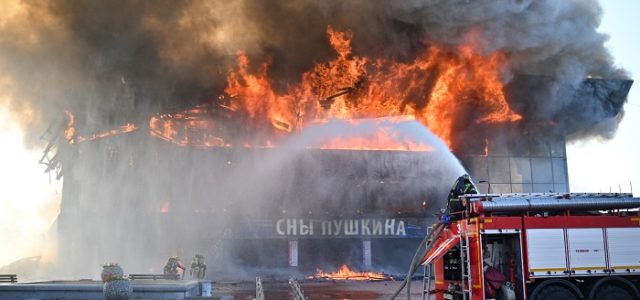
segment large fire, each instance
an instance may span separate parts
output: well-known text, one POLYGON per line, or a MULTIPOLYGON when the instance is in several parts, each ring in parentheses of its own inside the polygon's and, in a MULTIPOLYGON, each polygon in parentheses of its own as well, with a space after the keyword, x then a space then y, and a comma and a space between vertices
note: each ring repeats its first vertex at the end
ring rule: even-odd
MULTIPOLYGON (((288 85, 284 92, 275 88, 269 74, 269 63, 252 66, 247 54, 241 51, 237 55, 237 65, 228 72, 226 92, 210 103, 177 113, 157 115, 149 121, 151 135, 181 145, 207 148, 236 146, 255 147, 274 147, 283 138, 312 126, 335 120, 352 120, 364 118, 389 118, 385 122, 398 118, 398 124, 409 117, 425 125, 451 148, 454 132, 459 124, 515 122, 523 118, 509 107, 504 91, 503 77, 507 67, 505 55, 499 52, 483 54, 471 42, 453 49, 431 44, 413 60, 407 61, 379 58, 360 57, 353 54, 351 44, 353 33, 340 31, 328 27, 327 33, 329 42, 337 54, 333 60, 315 65, 313 69, 303 73, 297 83, 288 85)), ((395 136, 392 129, 381 127, 377 133, 366 136, 338 136, 312 148, 331 149, 358 149, 420 151, 432 150, 431 145, 423 145, 418 141, 395 136)), ((74 134, 72 115, 65 135, 69 141, 74 134)), ((128 124, 110 133, 129 132, 138 127, 128 124)), ((358 121, 347 121, 356 126, 358 121)))
POLYGON ((329 40, 337 54, 336 58, 326 63, 317 64, 313 69, 303 74, 299 83, 290 87, 286 93, 279 93, 274 90, 268 76, 268 64, 262 64, 255 73, 249 72, 249 59, 245 53, 238 52, 237 68, 229 72, 226 93, 231 97, 230 106, 235 110, 243 110, 255 122, 266 122, 286 131, 298 130, 314 120, 368 118, 387 116, 410 115, 418 119, 450 146, 453 129, 459 112, 470 107, 478 111, 474 115, 477 123, 492 123, 517 121, 523 117, 511 110, 507 103, 501 78, 506 68, 506 58, 502 53, 496 52, 486 55, 479 54, 471 44, 463 45, 454 50, 432 45, 414 60, 407 62, 399 62, 382 58, 372 59, 353 55, 351 45, 353 33, 336 31, 330 26, 327 31, 329 40))
POLYGON ((361 281, 365 280, 369 281, 388 280, 392 278, 388 275, 383 273, 369 272, 359 272, 351 270, 347 265, 342 265, 338 271, 330 273, 326 273, 322 270, 318 269, 315 275, 309 276, 308 275, 307 279, 334 280, 354 280, 361 281))

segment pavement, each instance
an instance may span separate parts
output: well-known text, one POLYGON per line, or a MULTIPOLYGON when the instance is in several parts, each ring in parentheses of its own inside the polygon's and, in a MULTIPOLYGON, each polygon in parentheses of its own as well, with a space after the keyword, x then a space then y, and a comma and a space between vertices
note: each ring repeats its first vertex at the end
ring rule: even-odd
MULTIPOLYGON (((400 285, 401 281, 298 281, 306 297, 310 300, 320 299, 324 300, 331 299, 351 300, 362 299, 388 299, 400 285)), ((255 299, 255 282, 227 281, 213 282, 214 299, 223 299, 244 300, 255 299)), ((293 299, 291 288, 286 281, 263 281, 263 287, 266 300, 277 299, 293 299)), ((411 293, 412 299, 421 299, 422 295, 422 280, 414 280, 411 285, 411 293)), ((406 292, 404 290, 398 298, 405 299, 406 292)))

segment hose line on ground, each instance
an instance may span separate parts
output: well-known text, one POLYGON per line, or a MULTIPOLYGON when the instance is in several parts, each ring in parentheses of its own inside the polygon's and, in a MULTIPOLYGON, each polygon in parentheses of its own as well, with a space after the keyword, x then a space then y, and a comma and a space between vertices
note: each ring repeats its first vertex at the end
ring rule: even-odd
POLYGON ((445 224, 441 222, 437 224, 435 230, 432 231, 423 239, 418 247, 410 264, 408 272, 403 282, 394 293, 390 298, 390 300, 394 300, 406 286, 407 288, 407 299, 410 300, 410 291, 411 279, 417 270, 420 265, 420 258, 424 257, 433 247, 434 243, 432 242, 425 247, 426 244, 434 237, 438 237, 445 227, 445 224))

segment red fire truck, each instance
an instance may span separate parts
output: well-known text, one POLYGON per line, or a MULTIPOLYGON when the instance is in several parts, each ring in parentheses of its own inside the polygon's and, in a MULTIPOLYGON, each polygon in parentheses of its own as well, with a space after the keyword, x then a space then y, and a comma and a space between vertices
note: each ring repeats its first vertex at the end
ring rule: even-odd
POLYGON ((456 205, 449 205, 449 211, 442 222, 434 227, 433 232, 426 244, 420 264, 431 267, 435 284, 425 283, 425 298, 474 300, 487 299, 524 299, 537 300, 612 299, 619 300, 640 299, 640 215, 637 210, 640 205, 640 198, 635 198, 630 194, 569 194, 468 194, 459 196, 456 205))

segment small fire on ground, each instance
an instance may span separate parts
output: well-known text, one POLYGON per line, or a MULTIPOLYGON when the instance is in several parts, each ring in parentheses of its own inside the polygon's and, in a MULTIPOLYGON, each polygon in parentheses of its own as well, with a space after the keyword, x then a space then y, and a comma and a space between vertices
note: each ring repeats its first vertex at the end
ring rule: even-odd
POLYGON ((322 269, 317 269, 316 274, 307 277, 308 280, 352 280, 365 281, 363 280, 374 281, 389 280, 394 279, 389 275, 384 273, 368 272, 359 272, 351 270, 347 265, 342 265, 338 271, 331 273, 325 273, 322 269))

